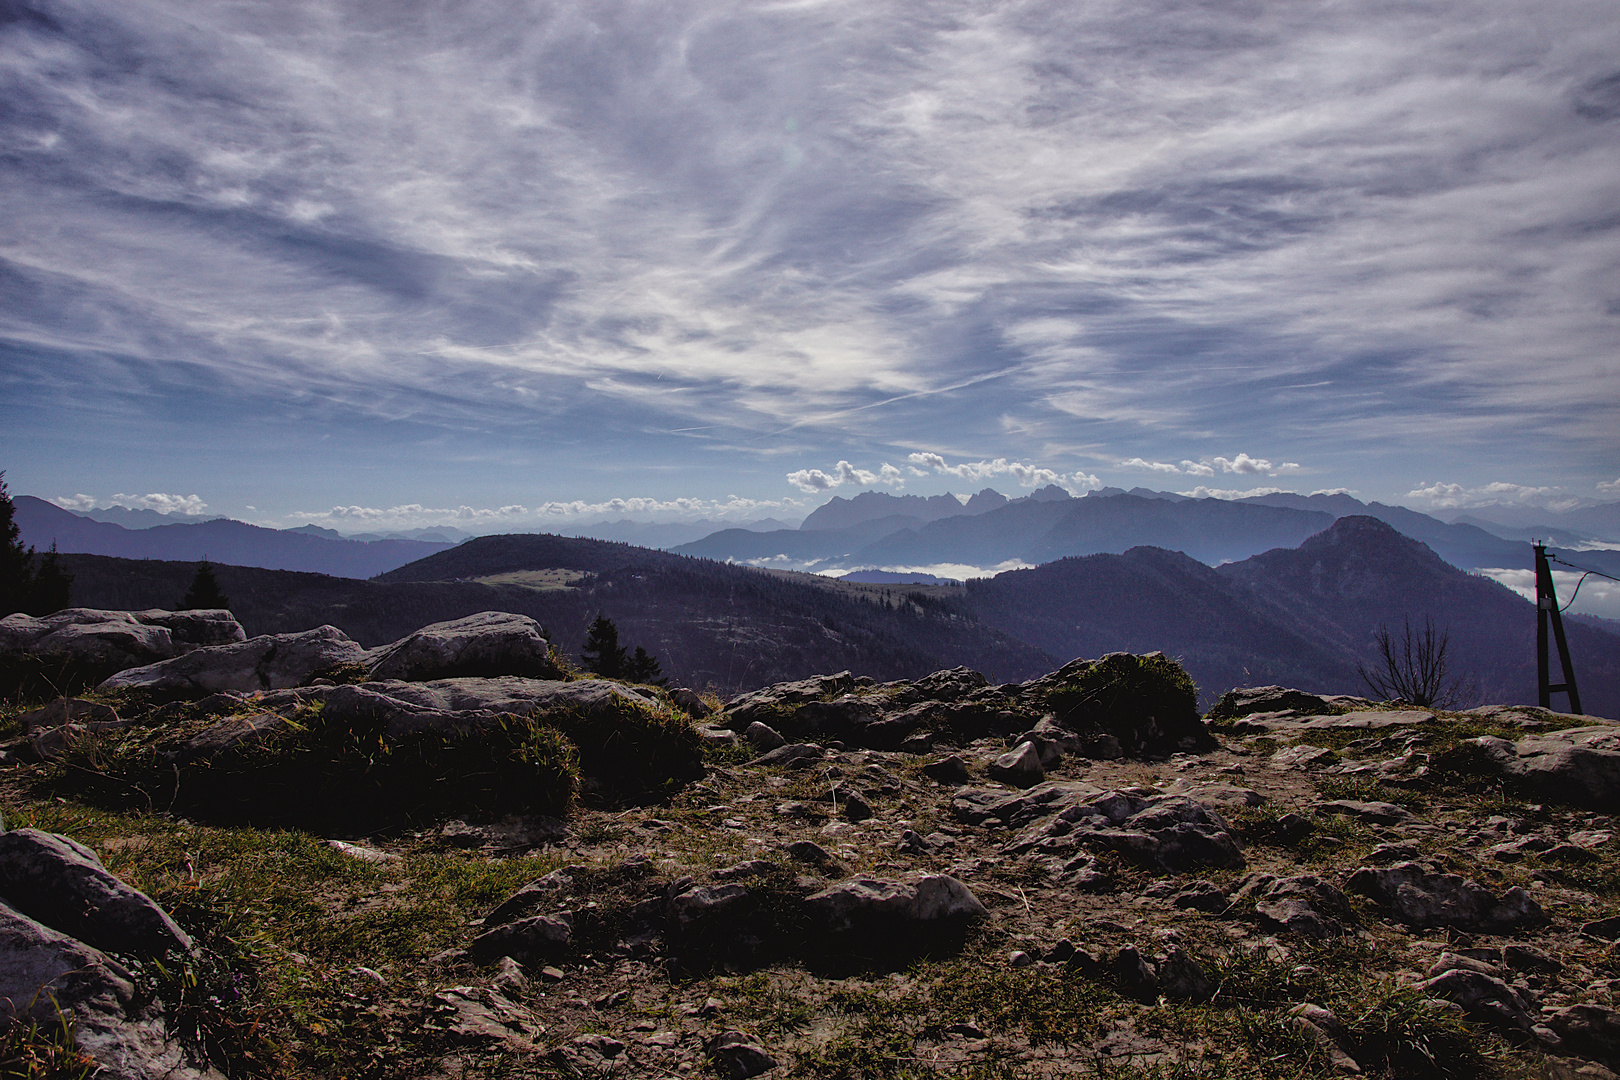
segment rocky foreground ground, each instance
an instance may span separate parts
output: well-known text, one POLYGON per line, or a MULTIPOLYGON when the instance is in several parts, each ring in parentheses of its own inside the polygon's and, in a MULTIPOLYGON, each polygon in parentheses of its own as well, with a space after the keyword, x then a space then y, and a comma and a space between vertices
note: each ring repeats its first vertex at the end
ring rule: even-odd
MULTIPOLYGON (((1206 719, 1196 716, 1178 667, 1158 656, 1080 660, 1035 682, 997 687, 962 669, 888 685, 843 674, 768 688, 730 701, 545 672, 537 626, 492 612, 362 655, 324 632, 243 641, 207 622, 208 641, 156 643, 168 653, 76 697, 9 707, 0 782, 8 831, 0 836, 0 989, 15 1019, 0 1050, 48 1075, 89 1075, 88 1052, 108 1076, 452 1076, 1157 1077, 1413 1076, 1612 1077, 1620 1066, 1620 723, 1516 706, 1440 712, 1271 687, 1230 693, 1206 719)), ((62 631, 80 643, 163 626, 164 613, 92 613, 53 627, 0 625, 24 649, 62 631)))

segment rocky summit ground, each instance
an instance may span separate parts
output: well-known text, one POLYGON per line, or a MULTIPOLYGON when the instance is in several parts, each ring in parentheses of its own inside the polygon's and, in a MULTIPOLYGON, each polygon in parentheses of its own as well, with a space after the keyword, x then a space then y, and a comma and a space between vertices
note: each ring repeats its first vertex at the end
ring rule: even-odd
MULTIPOLYGON (((586 679, 465 676, 377 679, 365 670, 307 675, 282 688, 174 691, 173 669, 119 680, 70 700, 9 706, 0 772, 0 970, 14 1019, 0 1048, 7 1075, 88 1076, 99 1062, 109 1076, 466 1077, 1291 1077, 1295 1076, 1612 1077, 1620 1066, 1620 723, 1513 706, 1444 712, 1267 687, 1231 693, 1207 719, 1177 706, 1176 666, 1155 656, 1078 662, 1032 683, 993 687, 964 669, 888 685, 843 674, 769 688, 731 701, 586 679), (519 709, 555 724, 578 754, 566 813, 541 813, 473 774, 501 764, 463 755, 457 770, 422 771, 421 747, 465 754, 445 731, 535 757, 551 743, 500 726, 519 709), (21 994, 29 977, 55 986, 53 1009, 21 994), (333 744, 334 717, 376 742, 333 744)), ((209 668, 191 651, 187 679, 209 668)))

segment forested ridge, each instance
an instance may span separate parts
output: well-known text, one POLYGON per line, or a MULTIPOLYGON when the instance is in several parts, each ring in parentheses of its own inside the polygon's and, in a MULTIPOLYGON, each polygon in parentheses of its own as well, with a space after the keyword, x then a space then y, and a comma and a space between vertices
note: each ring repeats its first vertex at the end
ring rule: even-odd
MULTIPOLYGON (((750 569, 594 541, 549 537, 536 548, 554 561, 547 567, 515 552, 456 566, 470 577, 511 572, 513 558, 526 559, 528 568, 587 569, 573 587, 538 588, 471 581, 363 581, 322 575, 227 566, 214 569, 248 635, 287 632, 330 623, 368 647, 395 640, 426 624, 494 609, 529 615, 546 627, 560 651, 577 660, 589 625, 599 613, 614 620, 625 643, 654 653, 672 683, 729 691, 846 669, 882 679, 909 678, 965 663, 1000 681, 1024 680, 1054 667, 1052 656, 930 601, 875 595, 871 600, 750 569)), ((191 582, 197 564, 71 554, 62 560, 75 577, 73 602, 80 606, 122 609, 175 606, 191 582)))

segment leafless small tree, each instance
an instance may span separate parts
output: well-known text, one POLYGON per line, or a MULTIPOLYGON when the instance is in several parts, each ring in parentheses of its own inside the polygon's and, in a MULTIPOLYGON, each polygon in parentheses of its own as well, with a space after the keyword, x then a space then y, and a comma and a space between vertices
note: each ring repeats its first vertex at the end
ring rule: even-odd
POLYGON ((1401 700, 1424 708, 1447 708, 1463 704, 1476 693, 1471 682, 1453 674, 1450 666, 1448 630, 1436 628, 1432 618, 1425 615, 1421 629, 1415 629, 1410 619, 1404 620, 1403 634, 1398 639, 1382 624, 1375 635, 1381 658, 1371 668, 1358 664, 1358 672, 1377 698, 1388 701, 1401 700))

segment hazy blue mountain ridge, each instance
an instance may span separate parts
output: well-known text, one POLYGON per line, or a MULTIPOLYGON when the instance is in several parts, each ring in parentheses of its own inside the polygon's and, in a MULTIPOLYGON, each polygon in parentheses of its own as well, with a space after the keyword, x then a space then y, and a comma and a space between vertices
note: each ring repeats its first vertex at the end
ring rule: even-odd
POLYGON ((367 578, 452 546, 444 543, 404 540, 363 541, 334 538, 299 530, 275 530, 222 518, 187 524, 170 524, 132 529, 83 517, 32 496, 16 496, 13 501, 21 542, 44 551, 54 543, 60 552, 96 554, 138 559, 207 560, 223 564, 314 572, 354 578, 367 578))
MULTIPOLYGON (((1481 702, 1536 703, 1535 605, 1492 580, 1452 567, 1424 545, 1374 518, 1348 515, 1295 548, 1279 548, 1213 569, 1179 552, 1143 547, 1058 561, 969 582, 959 610, 1059 657, 1157 649, 1182 659, 1204 692, 1217 693, 1232 686, 1277 683, 1331 693, 1367 693, 1356 666, 1376 662, 1375 632, 1383 625, 1399 635, 1408 619, 1419 626, 1426 615, 1449 636, 1454 671, 1475 681, 1481 702)), ((1620 637, 1587 621, 1566 623, 1585 711, 1620 718, 1620 637)))

